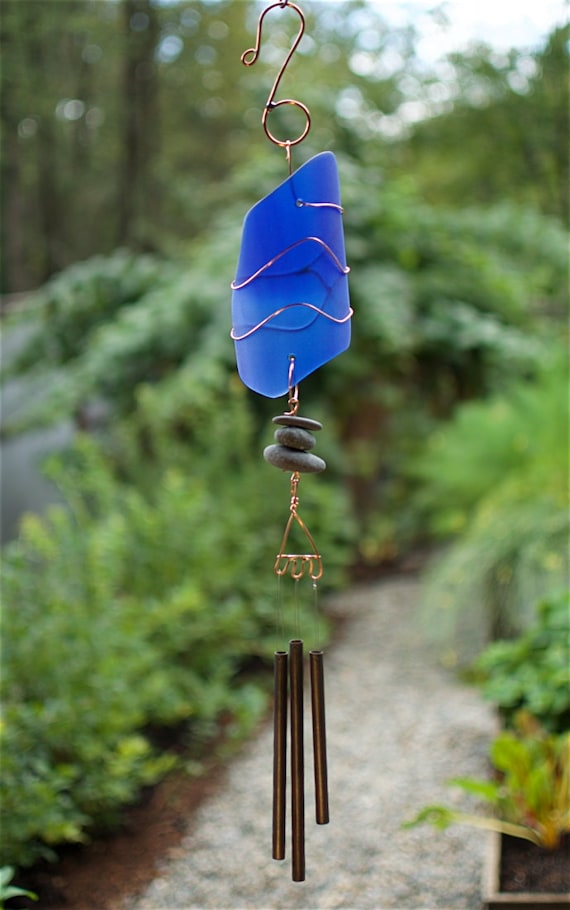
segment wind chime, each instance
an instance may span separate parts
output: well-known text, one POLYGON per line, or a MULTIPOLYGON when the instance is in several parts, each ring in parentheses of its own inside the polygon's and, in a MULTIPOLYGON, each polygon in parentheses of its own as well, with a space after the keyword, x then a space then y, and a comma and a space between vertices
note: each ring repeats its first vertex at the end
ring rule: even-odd
MULTIPOLYGON (((305 17, 299 6, 288 0, 278 0, 260 13, 255 47, 245 51, 240 60, 249 67, 259 59, 264 18, 271 9, 290 10, 300 16, 300 28, 273 84, 261 118, 267 139, 285 150, 290 177, 249 211, 244 220, 241 250, 232 289, 232 330, 239 376, 248 388, 272 399, 287 394, 288 410, 274 418, 276 443, 263 450, 266 461, 291 475, 289 516, 274 565, 274 573, 280 578, 288 575, 296 582, 307 575, 315 591, 323 574, 323 561, 312 535, 299 514, 299 486, 302 473, 321 473, 327 464, 312 452, 321 423, 299 413, 299 382, 349 347, 352 311, 349 301, 339 182, 335 156, 330 152, 319 153, 293 173, 292 149, 306 138, 311 126, 310 110, 297 99, 274 100, 282 77, 305 31, 305 17), (298 138, 281 140, 272 133, 267 122, 271 113, 285 104, 298 108, 305 116, 305 125, 298 138), (308 552, 289 552, 289 536, 292 529, 300 529, 308 552)), ((303 698, 304 665, 303 640, 291 639, 288 649, 274 652, 274 731, 272 856, 278 860, 285 860, 288 716, 290 720, 292 879, 297 882, 305 880, 305 820, 303 698)), ((313 740, 316 824, 329 823, 323 650, 309 651, 313 740)))

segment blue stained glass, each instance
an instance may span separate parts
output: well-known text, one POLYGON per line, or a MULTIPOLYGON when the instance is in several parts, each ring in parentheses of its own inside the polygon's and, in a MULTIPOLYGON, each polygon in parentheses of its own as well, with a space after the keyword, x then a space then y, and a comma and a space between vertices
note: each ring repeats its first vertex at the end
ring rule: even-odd
POLYGON ((235 279, 232 285, 232 336, 235 342, 238 372, 245 385, 262 395, 273 398, 286 394, 289 388, 291 358, 294 358, 294 380, 295 384, 348 348, 350 341, 350 310, 338 173, 335 156, 330 152, 324 152, 311 159, 248 212, 244 220, 242 242, 235 279))

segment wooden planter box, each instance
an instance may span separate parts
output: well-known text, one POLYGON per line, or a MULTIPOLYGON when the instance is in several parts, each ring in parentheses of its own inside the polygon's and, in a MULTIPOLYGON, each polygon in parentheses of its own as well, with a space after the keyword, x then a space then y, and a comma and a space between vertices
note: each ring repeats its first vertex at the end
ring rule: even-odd
POLYGON ((570 909, 570 893, 560 894, 522 892, 500 892, 501 845, 501 835, 495 832, 490 832, 483 879, 483 910, 520 910, 524 908, 528 910, 561 910, 565 908, 570 909))

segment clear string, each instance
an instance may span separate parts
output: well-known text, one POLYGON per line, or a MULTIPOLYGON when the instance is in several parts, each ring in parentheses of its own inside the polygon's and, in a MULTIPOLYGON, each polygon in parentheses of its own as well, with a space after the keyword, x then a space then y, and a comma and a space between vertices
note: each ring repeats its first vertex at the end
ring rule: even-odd
POLYGON ((299 583, 300 579, 296 578, 294 584, 294 601, 295 633, 297 639, 301 639, 301 623, 300 612, 299 589, 299 583))
POLYGON ((276 611, 275 622, 277 639, 280 644, 283 641, 285 632, 284 626, 283 607, 283 597, 281 583, 281 576, 276 575, 277 582, 276 597, 276 611))
POLYGON ((319 605, 319 590, 317 581, 312 581, 313 597, 312 605, 313 609, 314 628, 315 646, 316 650, 322 650, 322 628, 319 605))

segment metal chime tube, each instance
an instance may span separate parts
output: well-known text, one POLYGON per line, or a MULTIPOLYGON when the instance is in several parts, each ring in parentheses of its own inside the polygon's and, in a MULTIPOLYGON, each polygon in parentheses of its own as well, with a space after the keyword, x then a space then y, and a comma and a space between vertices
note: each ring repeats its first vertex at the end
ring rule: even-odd
POLYGON ((273 786, 273 858, 277 860, 283 860, 285 856, 286 812, 287 730, 288 672, 288 656, 286 651, 276 651, 274 655, 274 751, 273 786))
POLYGON ((313 739, 315 792, 316 823, 321 825, 329 823, 328 777, 327 764, 324 679, 323 652, 319 650, 312 650, 309 654, 311 689, 313 739))
POLYGON ((292 789, 291 806, 292 841, 292 880, 296 882, 305 880, 304 774, 303 705, 303 642, 299 639, 290 641, 289 657, 290 669, 290 705, 291 727, 291 785, 292 789))

